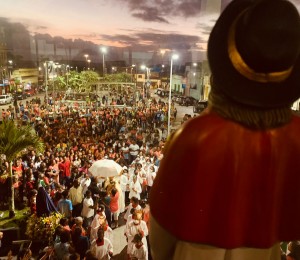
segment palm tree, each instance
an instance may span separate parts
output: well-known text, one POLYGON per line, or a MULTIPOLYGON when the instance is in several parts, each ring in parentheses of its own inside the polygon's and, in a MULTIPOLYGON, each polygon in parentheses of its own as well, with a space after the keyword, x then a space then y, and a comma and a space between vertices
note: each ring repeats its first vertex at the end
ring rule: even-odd
POLYGON ((9 210, 10 210, 9 214, 10 218, 15 216, 14 193, 13 181, 12 166, 14 160, 23 153, 27 149, 34 149, 38 152, 44 152, 44 144, 40 138, 35 132, 33 128, 29 125, 23 126, 17 126, 14 121, 8 120, 4 120, 0 126, 0 155, 6 158, 9 163, 9 175, 11 179, 11 198, 9 210))

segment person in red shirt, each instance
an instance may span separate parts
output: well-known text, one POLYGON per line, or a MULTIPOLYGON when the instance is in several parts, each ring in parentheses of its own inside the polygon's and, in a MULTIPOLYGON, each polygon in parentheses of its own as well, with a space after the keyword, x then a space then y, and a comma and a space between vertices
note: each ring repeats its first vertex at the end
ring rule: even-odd
POLYGON ((111 196, 110 205, 110 209, 113 216, 114 224, 115 228, 119 227, 118 226, 118 222, 119 208, 118 199, 119 201, 119 193, 117 189, 115 188, 114 187, 111 191, 110 198, 111 196))
POLYGON ((69 158, 70 157, 65 156, 64 159, 65 163, 64 161, 65 167, 65 176, 69 178, 71 177, 71 162, 69 158))
POLYGON ((59 172, 59 176, 60 184, 63 185, 67 186, 68 184, 69 179, 66 176, 66 169, 65 160, 64 158, 60 158, 60 160, 58 164, 59 172))

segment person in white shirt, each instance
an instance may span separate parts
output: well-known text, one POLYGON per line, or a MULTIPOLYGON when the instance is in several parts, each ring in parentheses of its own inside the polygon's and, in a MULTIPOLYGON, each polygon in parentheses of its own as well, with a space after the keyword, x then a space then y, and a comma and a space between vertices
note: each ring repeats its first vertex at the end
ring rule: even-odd
POLYGON ((123 142, 122 147, 119 149, 122 151, 124 159, 127 165, 129 165, 130 160, 129 156, 130 158, 129 151, 129 145, 127 143, 123 142))
POLYGON ((82 190, 83 194, 85 195, 87 191, 89 186, 90 186, 91 182, 91 180, 89 176, 87 175, 85 175, 85 176, 81 178, 81 182, 82 190))
POLYGON ((131 254, 133 257, 133 259, 142 260, 148 260, 148 253, 147 246, 143 244, 142 240, 142 236, 140 234, 136 234, 132 240, 133 246, 131 250, 131 254))
POLYGON ((129 147, 130 160, 130 164, 133 160, 135 160, 139 152, 140 147, 139 147, 138 143, 137 145, 135 140, 132 140, 132 142, 129 147))
POLYGON ((137 210, 141 210, 141 206, 139 204, 139 199, 135 197, 132 197, 130 200, 130 204, 128 205, 127 210, 124 216, 124 219, 127 223, 129 219, 128 218, 131 213, 131 209, 133 208, 137 210))
POLYGON ((140 199, 140 194, 142 191, 141 185, 140 182, 136 179, 138 179, 136 175, 134 175, 131 183, 130 184, 129 189, 130 187, 129 198, 130 200, 132 197, 136 197, 136 198, 140 199))
POLYGON ((99 228, 97 232, 98 237, 91 242, 91 247, 90 247, 93 254, 98 260, 106 260, 110 259, 113 255, 113 246, 111 242, 108 238, 104 237, 104 230, 101 228, 99 228))
POLYGON ((92 198, 91 197, 91 191, 89 190, 88 189, 86 193, 86 197, 83 201, 83 206, 82 210, 81 215, 82 216, 84 220, 83 225, 85 229, 89 228, 93 220, 94 216, 94 202, 92 198))
POLYGON ((154 180, 156 176, 156 173, 154 165, 151 165, 148 170, 146 179, 147 181, 147 196, 149 196, 154 180))
POLYGON ((98 208, 90 226, 91 230, 90 233, 90 237, 91 241, 97 238, 97 232, 99 227, 103 228, 104 232, 107 228, 108 224, 105 213, 105 206, 102 204, 100 204, 98 208))
POLYGON ((128 198, 129 190, 129 180, 127 168, 125 165, 123 168, 122 175, 120 177, 120 185, 123 195, 124 201, 124 205, 126 205, 126 198, 128 198))
POLYGON ((74 165, 72 166, 79 167, 80 167, 81 163, 81 161, 78 157, 78 155, 75 155, 75 157, 72 163, 74 165))
POLYGON ((126 232, 126 236, 128 239, 127 244, 128 242, 127 252, 130 257, 133 257, 132 252, 133 254, 133 248, 134 244, 132 241, 135 235, 137 234, 141 235, 143 244, 146 246, 146 250, 148 251, 147 244, 146 236, 148 235, 148 229, 145 221, 142 220, 142 211, 140 210, 135 210, 135 212, 133 214, 133 220, 127 225, 126 232))

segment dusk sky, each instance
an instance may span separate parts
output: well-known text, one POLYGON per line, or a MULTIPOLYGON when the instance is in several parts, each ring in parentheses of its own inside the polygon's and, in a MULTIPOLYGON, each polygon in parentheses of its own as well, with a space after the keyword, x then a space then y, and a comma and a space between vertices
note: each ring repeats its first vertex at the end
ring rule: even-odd
POLYGON ((32 34, 37 33, 48 33, 52 36, 60 36, 73 39, 79 38, 91 41, 99 45, 122 46, 129 45, 134 42, 151 45, 153 41, 165 48, 169 42, 177 40, 191 42, 197 42, 198 48, 205 47, 209 31, 219 15, 221 7, 221 0, 108 0, 17 0, 1 1, 0 16, 9 19, 10 22, 21 22, 32 34))
MULTIPOLYGON (((1 2, 0 17, 6 18, 11 22, 21 22, 28 29, 31 34, 38 33, 47 33, 53 36, 60 36, 70 39, 75 39, 80 38, 84 40, 88 40, 100 45, 119 46, 127 46, 136 43, 151 45, 154 43, 165 49, 171 41, 194 42, 199 49, 206 49, 206 44, 209 33, 215 21, 219 15, 221 7, 221 0, 105 0, 7 0, 1 2)), ((292 2, 300 6, 300 0, 293 0, 292 2)), ((222 0, 228 2, 231 0, 222 0)))

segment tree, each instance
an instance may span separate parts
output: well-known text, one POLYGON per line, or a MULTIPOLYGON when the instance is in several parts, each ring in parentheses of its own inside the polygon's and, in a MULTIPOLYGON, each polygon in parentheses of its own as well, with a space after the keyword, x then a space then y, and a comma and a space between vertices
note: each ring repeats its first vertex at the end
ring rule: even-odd
POLYGON ((23 152, 27 149, 34 149, 38 152, 44 152, 44 144, 43 142, 30 125, 22 126, 18 127, 13 121, 9 120, 4 120, 0 126, 0 155, 4 155, 4 156, 9 164, 9 174, 11 181, 11 198, 9 210, 9 216, 14 218, 15 214, 14 194, 13 179, 12 169, 13 161, 23 152))
POLYGON ((75 71, 71 71, 64 75, 57 78, 55 81, 57 88, 57 89, 65 91, 69 88, 70 88, 75 92, 79 93, 80 92, 90 92, 91 90, 91 86, 99 81, 99 76, 96 72, 88 70, 88 71, 77 72, 75 71))
POLYGON ((123 72, 123 73, 106 74, 103 80, 105 81, 114 82, 131 82, 131 75, 123 72))

